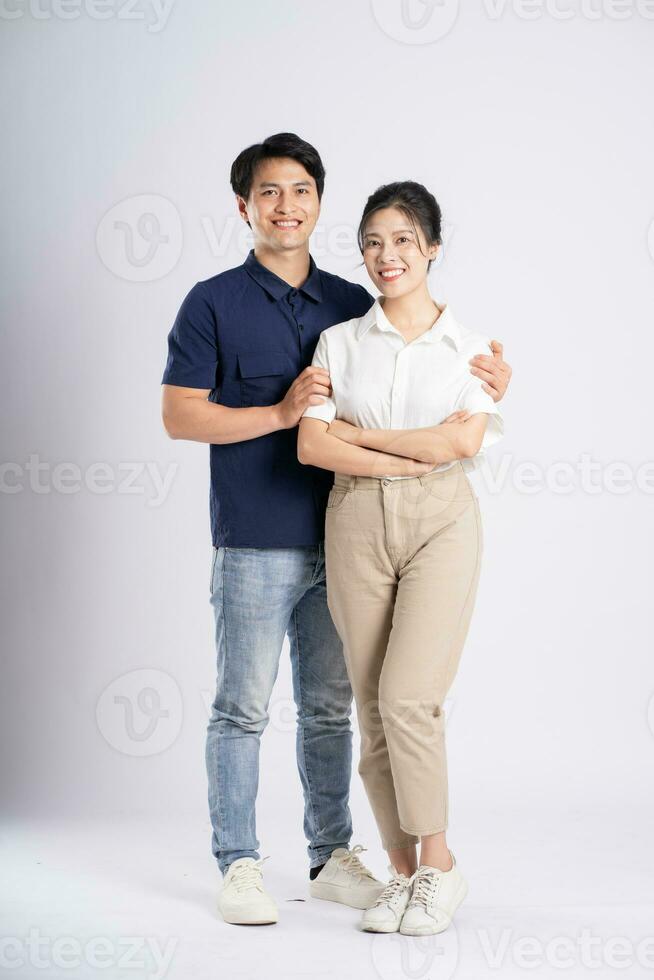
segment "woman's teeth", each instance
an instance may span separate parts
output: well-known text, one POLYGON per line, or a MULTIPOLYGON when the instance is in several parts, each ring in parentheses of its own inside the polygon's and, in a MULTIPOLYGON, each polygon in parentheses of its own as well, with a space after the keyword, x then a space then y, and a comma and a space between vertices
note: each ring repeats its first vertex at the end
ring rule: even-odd
POLYGON ((381 278, 387 281, 390 281, 398 278, 406 270, 399 269, 395 270, 382 271, 380 274, 381 278))
POLYGON ((292 220, 290 221, 275 221, 274 223, 277 227, 286 229, 287 228, 297 228, 300 223, 298 220, 292 220))

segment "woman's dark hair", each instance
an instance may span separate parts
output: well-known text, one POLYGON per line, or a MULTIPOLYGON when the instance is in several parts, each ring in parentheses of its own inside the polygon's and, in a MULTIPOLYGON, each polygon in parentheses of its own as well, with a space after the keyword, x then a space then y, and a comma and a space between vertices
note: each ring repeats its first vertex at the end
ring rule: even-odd
POLYGON ((324 187, 325 171, 322 161, 316 149, 294 133, 280 133, 269 137, 261 143, 252 145, 241 152, 232 164, 230 176, 230 182, 234 193, 247 200, 250 193, 255 170, 260 162, 273 158, 290 158, 300 163, 315 181, 319 199, 321 199, 324 187))
MULTIPOLYGON (((372 214, 382 209, 394 207, 403 212, 409 220, 417 236, 417 225, 421 228, 428 245, 442 244, 441 231, 441 209, 435 197, 422 184, 412 181, 398 181, 381 186, 367 199, 358 229, 358 243, 362 254, 364 249, 364 236, 365 228, 372 214)), ((431 259, 427 268, 431 268, 431 259)))

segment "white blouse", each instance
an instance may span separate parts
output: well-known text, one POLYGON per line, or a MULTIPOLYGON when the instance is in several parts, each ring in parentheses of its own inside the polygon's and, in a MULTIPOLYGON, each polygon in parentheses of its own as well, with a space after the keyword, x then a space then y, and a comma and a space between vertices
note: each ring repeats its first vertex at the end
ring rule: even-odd
MULTIPOLYGON (((363 428, 392 429, 422 428, 439 424, 454 411, 465 409, 472 414, 482 412, 489 415, 481 449, 475 457, 463 459, 461 464, 468 470, 478 467, 483 453, 504 434, 503 419, 493 398, 482 389, 482 379, 470 373, 469 359, 475 355, 492 353, 488 339, 481 334, 467 330, 458 323, 447 305, 430 329, 409 343, 387 318, 378 299, 364 316, 334 325, 321 333, 312 364, 327 369, 330 375, 333 396, 319 405, 308 407, 302 416, 320 419, 329 423, 337 417, 363 428)), ((455 464, 448 462, 436 466, 433 470, 443 470, 455 464)))

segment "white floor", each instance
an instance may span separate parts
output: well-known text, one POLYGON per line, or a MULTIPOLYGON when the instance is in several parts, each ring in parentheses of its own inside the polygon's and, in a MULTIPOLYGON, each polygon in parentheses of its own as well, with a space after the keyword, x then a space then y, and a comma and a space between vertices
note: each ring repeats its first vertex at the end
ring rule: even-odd
MULTIPOLYGON (((304 840, 289 837, 287 861, 277 852, 266 863, 266 883, 280 905, 280 922, 275 926, 249 928, 224 925, 214 909, 220 879, 208 850, 209 829, 203 820, 6 823, 2 829, 3 915, 0 972, 14 978, 74 978, 78 980, 163 980, 254 980, 259 978, 361 980, 479 980, 484 977, 645 977, 654 975, 654 885, 649 827, 631 824, 616 834, 615 816, 573 813, 540 817, 499 819, 481 835, 478 827, 458 828, 455 852, 470 885, 468 899, 457 915, 456 926, 441 936, 423 940, 365 934, 357 930, 358 911, 308 898, 304 840), (563 819, 566 833, 556 832, 563 819)), ((375 842, 364 857, 378 877, 385 874, 385 857, 375 842)))

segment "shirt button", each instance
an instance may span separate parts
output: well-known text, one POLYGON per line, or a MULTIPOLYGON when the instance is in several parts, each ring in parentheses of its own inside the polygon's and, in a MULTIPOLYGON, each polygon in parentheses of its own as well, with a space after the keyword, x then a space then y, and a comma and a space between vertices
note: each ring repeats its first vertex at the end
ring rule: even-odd
POLYGON ((385 478, 382 482, 384 486, 389 486, 391 481, 385 478))

